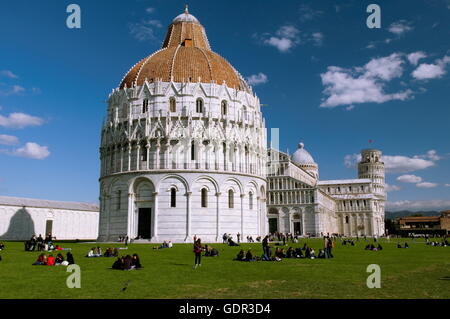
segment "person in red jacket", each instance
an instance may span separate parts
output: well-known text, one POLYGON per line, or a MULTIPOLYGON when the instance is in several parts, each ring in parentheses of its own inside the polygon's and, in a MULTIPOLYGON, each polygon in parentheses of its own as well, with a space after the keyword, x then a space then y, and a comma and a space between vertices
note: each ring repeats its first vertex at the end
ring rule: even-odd
POLYGON ((201 254, 203 249, 202 248, 201 244, 201 240, 200 238, 196 240, 194 244, 194 248, 193 251, 195 255, 195 264, 193 268, 195 269, 196 268, 199 266, 201 266, 201 254))
POLYGON ((47 265, 50 266, 54 266, 55 264, 55 259, 52 254, 50 254, 47 259, 47 265))

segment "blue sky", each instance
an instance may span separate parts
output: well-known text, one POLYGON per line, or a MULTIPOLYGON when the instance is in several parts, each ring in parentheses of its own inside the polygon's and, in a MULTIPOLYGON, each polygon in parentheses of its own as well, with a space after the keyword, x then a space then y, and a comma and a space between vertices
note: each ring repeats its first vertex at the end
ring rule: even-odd
MULTIPOLYGON (((204 25, 213 50, 228 59, 236 69, 254 84, 254 90, 261 100, 267 128, 280 128, 280 147, 293 153, 301 140, 319 165, 321 179, 355 178, 357 173, 353 165, 360 150, 369 147, 380 148, 386 156, 389 208, 394 209, 450 209, 450 110, 449 106, 450 78, 450 0, 409 1, 212 1, 194 0, 188 2, 190 11, 204 25), (371 3, 377 3, 381 9, 381 29, 368 29, 366 7, 371 3)), ((104 116, 107 96, 133 64, 160 48, 167 27, 175 16, 183 11, 185 2, 172 0, 97 1, 28 1, 0 2, 0 195, 94 202, 98 200, 99 154, 100 126, 104 116), (66 8, 71 2, 81 6, 81 29, 68 29, 66 8)))

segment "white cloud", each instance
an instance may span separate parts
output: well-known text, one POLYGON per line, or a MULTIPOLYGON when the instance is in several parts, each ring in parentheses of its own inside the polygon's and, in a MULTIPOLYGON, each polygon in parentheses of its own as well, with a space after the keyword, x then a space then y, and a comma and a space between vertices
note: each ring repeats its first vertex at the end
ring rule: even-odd
POLYGON ((264 43, 268 45, 276 47, 280 52, 287 52, 293 47, 300 43, 299 33, 300 31, 294 26, 290 25, 286 25, 279 28, 276 32, 276 36, 271 36, 265 39, 264 38, 264 43))
POLYGON ((321 46, 323 43, 324 35, 320 32, 315 32, 311 34, 312 40, 316 46, 321 46))
POLYGON ((385 186, 385 188, 386 192, 390 192, 402 190, 400 189, 402 188, 396 185, 391 185, 386 183, 385 186))
MULTIPOLYGON (((304 22, 308 21, 313 20, 318 17, 322 15, 323 13, 322 11, 311 8, 312 7, 306 4, 302 4, 299 8, 300 16, 300 21, 304 22)), ((336 11, 337 10, 336 7, 335 7, 336 11)))
POLYGON ((435 199, 433 200, 404 200, 392 202, 387 201, 386 206, 386 211, 393 211, 408 210, 415 211, 426 210, 424 211, 431 210, 445 210, 450 209, 450 200, 435 199))
POLYGON ((403 182, 406 183, 417 183, 422 182, 422 178, 418 176, 414 175, 402 175, 398 177, 397 176, 397 181, 403 182))
POLYGON ((18 143, 19 141, 19 140, 16 136, 6 135, 1 134, 0 137, 0 144, 5 145, 14 145, 18 143))
POLYGON ((321 107, 328 107, 332 108, 341 105, 347 105, 372 102, 375 103, 383 103, 392 100, 405 100, 412 97, 412 91, 408 89, 407 90, 394 93, 384 93, 384 87, 387 82, 402 75, 403 71, 402 66, 403 62, 399 53, 394 53, 389 56, 378 58, 374 58, 362 67, 355 67, 351 69, 346 69, 335 66, 329 66, 326 72, 321 74, 322 83, 326 89, 322 90, 326 97, 322 99, 321 107))
POLYGON ((155 8, 151 7, 147 7, 149 8, 145 8, 147 9, 145 10, 147 13, 151 13, 155 12, 155 8))
POLYGON ((433 188, 438 186, 438 184, 437 183, 425 182, 420 182, 422 183, 417 183, 416 186, 420 188, 433 188))
POLYGON ((162 23, 158 20, 154 19, 149 19, 143 21, 139 23, 130 23, 129 26, 130 32, 137 40, 142 41, 157 41, 158 37, 156 36, 154 28, 161 28, 163 27, 162 23))
POLYGON ((414 52, 407 55, 407 58, 410 63, 414 65, 417 65, 419 60, 427 57, 426 53, 425 53, 421 51, 416 51, 418 52, 414 52))
POLYGON ((17 149, 12 152, 12 155, 28 158, 41 160, 47 158, 50 154, 50 153, 47 146, 40 146, 39 144, 31 142, 29 142, 24 145, 26 146, 17 149))
POLYGON ((261 84, 267 83, 268 82, 268 78, 266 74, 259 72, 261 73, 250 75, 252 76, 247 77, 247 81, 249 85, 255 86, 261 84))
POLYGON ((20 129, 24 128, 28 126, 39 126, 43 124, 44 122, 45 121, 41 118, 33 116, 23 113, 12 113, 7 117, 0 115, 0 126, 6 127, 7 128, 20 129))
POLYGON ((357 166, 357 163, 361 161, 361 154, 349 154, 344 157, 344 165, 348 168, 353 168, 357 166))
POLYGON ((425 159, 414 157, 410 157, 398 155, 391 156, 389 155, 382 155, 382 159, 385 165, 386 172, 393 173, 404 173, 416 171, 425 169, 434 166, 435 164, 433 161, 425 159))
POLYGON ((424 63, 419 65, 412 73, 412 75, 415 79, 420 80, 425 80, 439 78, 446 74, 446 69, 445 71, 446 65, 450 63, 450 56, 445 56, 441 59, 437 59, 434 64, 428 64, 424 63))
POLYGON ((447 187, 450 187, 450 184, 446 184, 443 186, 447 187))
MULTIPOLYGON (((412 157, 405 156, 401 155, 383 155, 381 160, 385 163, 385 169, 386 173, 406 173, 426 169, 430 167, 435 166, 435 162, 442 157, 438 156, 434 150, 432 150, 423 155, 416 155, 412 157)), ((350 168, 354 168, 361 159, 361 154, 349 154, 344 157, 344 163, 346 167, 350 168)))
POLYGON ((11 71, 9 70, 2 70, 1 72, 0 70, 0 75, 7 77, 11 79, 16 79, 19 77, 11 71))
POLYGON ((0 94, 6 96, 20 94, 24 92, 25 92, 25 88, 19 85, 14 85, 4 90, 0 90, 0 94))
POLYGON ((399 36, 414 29, 411 27, 411 23, 410 23, 405 20, 401 20, 391 24, 388 29, 388 31, 398 36, 399 36))

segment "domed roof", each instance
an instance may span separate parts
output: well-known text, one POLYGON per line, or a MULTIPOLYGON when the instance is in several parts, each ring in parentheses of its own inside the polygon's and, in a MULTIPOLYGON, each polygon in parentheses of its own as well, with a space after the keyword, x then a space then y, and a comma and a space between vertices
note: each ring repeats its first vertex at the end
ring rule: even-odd
POLYGON ((304 144, 303 143, 299 143, 298 148, 293 154, 291 157, 291 159, 295 164, 300 165, 316 164, 314 160, 308 151, 304 148, 304 144))
POLYGON ((172 21, 173 23, 182 22, 192 22, 199 23, 199 22, 193 15, 189 14, 188 10, 188 6, 186 4, 185 12, 179 15, 172 21))
POLYGON ((209 83, 214 82, 220 85, 225 83, 228 87, 249 92, 251 91, 248 85, 239 73, 222 57, 211 50, 204 28, 195 17, 188 13, 187 8, 186 11, 175 18, 169 27, 162 48, 158 51, 138 62, 125 76, 120 85, 120 88, 138 86, 142 85, 145 81, 153 82, 159 80, 166 82, 196 82, 209 83))

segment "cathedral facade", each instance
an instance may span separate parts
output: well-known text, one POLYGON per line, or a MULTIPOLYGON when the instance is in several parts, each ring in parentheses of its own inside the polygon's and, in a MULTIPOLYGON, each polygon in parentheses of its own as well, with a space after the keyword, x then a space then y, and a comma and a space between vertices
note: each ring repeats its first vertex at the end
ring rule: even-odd
POLYGON ((112 241, 123 235, 154 241, 190 242, 194 234, 206 241, 221 241, 223 233, 257 237, 275 231, 318 235, 322 233, 365 234, 369 235, 382 234, 384 227, 384 169, 380 160, 381 152, 374 150, 364 151, 360 169, 360 179, 347 181, 319 181, 318 166, 312 159, 304 160, 307 152, 302 145, 292 158, 276 150, 266 150, 266 130, 259 100, 245 80, 223 57, 212 51, 203 26, 187 10, 175 18, 170 25, 161 49, 140 61, 130 69, 117 88, 113 90, 108 99, 107 117, 102 125, 100 155, 101 159, 99 241, 112 241))
POLYGON ((381 151, 374 149, 361 150, 361 160, 358 164, 358 178, 341 180, 320 180, 318 166, 309 152, 305 149, 304 144, 300 143, 295 153, 291 156, 278 150, 268 149, 268 169, 267 174, 268 192, 267 196, 268 230, 271 233, 277 232, 316 236, 336 234, 347 236, 380 236, 384 234, 384 209, 386 197, 384 185, 384 164, 381 160, 381 151))

